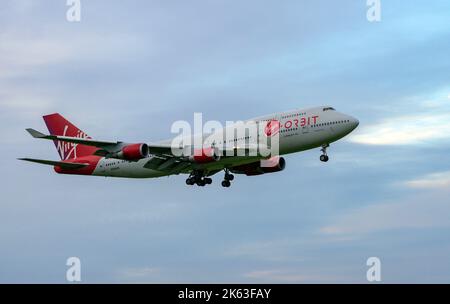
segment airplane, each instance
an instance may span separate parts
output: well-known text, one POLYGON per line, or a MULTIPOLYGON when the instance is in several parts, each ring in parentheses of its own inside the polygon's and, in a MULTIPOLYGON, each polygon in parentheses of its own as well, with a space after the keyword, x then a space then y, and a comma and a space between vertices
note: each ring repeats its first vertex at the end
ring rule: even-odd
POLYGON ((50 134, 47 135, 33 129, 25 129, 35 138, 53 140, 61 159, 60 161, 25 158, 19 158, 19 160, 54 166, 54 170, 60 174, 86 175, 110 177, 135 178, 153 178, 187 173, 186 185, 206 186, 212 183, 211 176, 224 170, 222 186, 228 188, 234 179, 234 174, 253 176, 283 171, 286 165, 285 159, 279 156, 321 147, 320 161, 328 162, 327 148, 333 143, 351 133, 359 124, 358 119, 346 114, 341 113, 329 106, 321 106, 312 108, 295 110, 267 115, 247 120, 259 126, 256 133, 252 135, 240 132, 243 125, 236 124, 221 130, 215 130, 210 134, 190 135, 191 143, 201 136, 203 143, 200 149, 181 145, 174 150, 173 139, 150 143, 128 143, 117 141, 101 141, 93 139, 58 113, 42 116, 50 134), (250 155, 249 151, 259 151, 256 145, 249 144, 257 138, 266 140, 266 148, 270 145, 270 141, 276 134, 278 142, 278 155, 263 155, 257 152, 250 155), (186 148, 195 154, 184 153, 186 148), (225 132, 230 136, 224 139, 225 132))

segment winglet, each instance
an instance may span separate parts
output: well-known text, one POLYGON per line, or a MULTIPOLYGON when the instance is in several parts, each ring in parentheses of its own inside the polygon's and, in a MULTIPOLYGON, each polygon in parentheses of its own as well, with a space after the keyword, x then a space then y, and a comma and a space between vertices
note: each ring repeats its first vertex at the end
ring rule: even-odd
POLYGON ((31 128, 27 128, 26 130, 29 134, 35 138, 44 138, 48 136, 44 134, 31 128))

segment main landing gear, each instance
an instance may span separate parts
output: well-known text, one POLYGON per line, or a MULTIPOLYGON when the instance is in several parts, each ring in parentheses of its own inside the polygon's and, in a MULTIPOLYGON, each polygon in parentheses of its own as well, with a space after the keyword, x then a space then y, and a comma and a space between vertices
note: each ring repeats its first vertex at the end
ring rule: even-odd
POLYGON ((235 180, 234 179, 234 175, 230 173, 231 172, 227 169, 225 169, 225 172, 224 179, 221 184, 222 186, 227 188, 231 186, 231 181, 235 180))
POLYGON ((199 171, 196 171, 192 173, 191 174, 186 180, 186 184, 189 185, 193 185, 195 184, 202 187, 206 185, 208 185, 212 183, 212 179, 208 177, 204 177, 204 173, 199 171))
MULTIPOLYGON (((197 185, 202 187, 206 185, 208 185, 212 183, 212 179, 208 177, 205 176, 205 172, 201 171, 193 171, 190 175, 186 180, 186 184, 189 185, 197 185)), ((224 179, 221 184, 222 186, 227 188, 231 186, 231 181, 235 180, 234 179, 234 175, 230 173, 229 169, 225 169, 225 172, 224 179)))
POLYGON ((326 144, 322 145, 322 147, 321 152, 323 153, 320 157, 320 161, 324 162, 328 162, 329 158, 327 154, 327 151, 326 151, 329 146, 329 144, 326 144))

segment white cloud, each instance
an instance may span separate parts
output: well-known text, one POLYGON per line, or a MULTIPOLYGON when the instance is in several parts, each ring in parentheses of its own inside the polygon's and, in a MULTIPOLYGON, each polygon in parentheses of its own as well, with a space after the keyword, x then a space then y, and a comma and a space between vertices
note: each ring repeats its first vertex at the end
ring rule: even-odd
POLYGON ((351 137, 350 140, 357 143, 375 145, 405 145, 422 143, 434 140, 445 139, 450 139, 450 112, 448 113, 436 113, 411 116, 407 116, 393 117, 371 126, 361 129, 361 132, 351 137))
POLYGON ((308 281, 310 278, 304 275, 279 271, 269 270, 264 270, 262 271, 255 271, 244 274, 244 277, 252 279, 262 280, 266 281, 277 282, 283 282, 290 283, 308 281))
POLYGON ((16 14, 23 14, 28 13, 39 4, 38 1, 30 0, 20 0, 22 1, 8 0, 10 1, 6 1, 6 3, 2 3, 7 10, 11 10, 16 14))
POLYGON ((53 96, 48 95, 41 92, 33 92, 33 90, 26 87, 21 87, 14 85, 10 85, 9 87, 5 88, 6 87, 0 88, 0 108, 2 111, 9 110, 15 111, 22 113, 23 111, 30 112, 37 112, 38 114, 42 114, 42 112, 48 110, 54 104, 54 100, 53 96))
POLYGON ((414 229, 435 228, 450 227, 450 219, 448 215, 450 212, 450 204, 448 200, 450 193, 447 188, 443 191, 428 193, 419 196, 411 197, 407 200, 396 201, 396 202, 373 205, 353 210, 353 211, 336 219, 335 223, 321 228, 319 233, 332 237, 343 237, 341 236, 357 237, 366 234, 397 229, 414 229))
POLYGON ((316 282, 337 281, 343 278, 339 278, 335 276, 323 275, 302 274, 302 273, 290 270, 289 271, 281 270, 261 270, 249 272, 244 274, 244 277, 254 280, 267 282, 274 283, 293 283, 310 282, 314 281, 316 282))
POLYGON ((0 34, 0 41, 3 41, 0 45, 0 78, 6 78, 15 77, 28 74, 36 68, 65 61, 70 57, 69 46, 61 41, 46 39, 39 39, 21 36, 20 33, 9 32, 0 34))
POLYGON ((425 176, 420 178, 407 181, 404 184, 409 187, 414 188, 450 188, 450 171, 445 171, 447 172, 441 172, 429 174, 425 176))
POLYGON ((4 31, 0 33, 0 68, 0 79, 6 79, 15 77, 28 76, 34 73, 41 73, 43 68, 53 65, 60 64, 70 64, 79 66, 82 63, 89 64, 93 62, 98 63, 108 61, 118 61, 122 62, 125 58, 135 58, 132 56, 128 56, 128 52, 134 54, 142 49, 141 38, 134 34, 108 33, 97 32, 93 31, 89 32, 82 32, 68 36, 57 32, 51 35, 43 36, 35 35, 31 36, 25 32, 17 31, 4 31))
POLYGON ((303 261, 305 258, 298 256, 298 252, 292 252, 298 244, 298 239, 288 238, 283 239, 269 240, 235 245, 224 251, 224 256, 237 257, 245 257, 250 258, 253 260, 258 260, 275 262, 284 261, 303 261))
MULTIPOLYGON (((48 82, 47 74, 51 74, 50 80, 62 75, 64 79, 68 75, 67 68, 75 66, 80 69, 104 63, 122 62, 126 60, 133 60, 134 56, 128 56, 130 52, 134 54, 142 50, 141 39, 134 33, 127 34, 115 32, 104 33, 95 29, 88 31, 78 31, 67 35, 61 30, 44 31, 45 35, 39 31, 31 32, 27 29, 8 27, 0 30, 0 83, 0 111, 6 116, 26 119, 30 121, 50 112, 61 111, 63 105, 67 108, 71 104, 65 101, 74 99, 73 92, 63 88, 69 83, 65 80, 48 82)), ((70 117, 85 116, 85 100, 80 100, 77 105, 70 107, 70 117)), ((15 127, 10 125, 10 121, 0 123, 5 130, 10 143, 17 141, 17 135, 13 135, 15 127)), ((16 5, 14 0, 11 5, 20 10, 28 11, 35 2, 31 1, 16 5)), ((93 102, 88 100, 90 108, 93 102)))
POLYGON ((386 118, 374 124, 366 126, 362 125, 356 133, 349 137, 349 140, 356 143, 372 145, 408 145, 426 143, 438 140, 450 140, 450 109, 446 94, 441 92, 430 97, 421 97, 407 98, 400 105, 400 109, 396 110, 397 115, 386 118))
POLYGON ((101 221, 107 223, 121 223, 121 225, 127 223, 138 223, 138 222, 150 224, 151 223, 158 223, 165 222, 169 220, 177 219, 182 217, 185 207, 181 204, 173 202, 164 202, 163 204, 159 204, 155 202, 155 203, 150 206, 146 206, 138 210, 132 210, 125 212, 122 209, 118 210, 113 210, 99 219, 101 221))
POLYGON ((119 280, 128 281, 139 282, 148 281, 156 278, 160 273, 160 269, 156 268, 148 267, 143 267, 139 268, 128 268, 122 269, 118 271, 118 276, 119 280))

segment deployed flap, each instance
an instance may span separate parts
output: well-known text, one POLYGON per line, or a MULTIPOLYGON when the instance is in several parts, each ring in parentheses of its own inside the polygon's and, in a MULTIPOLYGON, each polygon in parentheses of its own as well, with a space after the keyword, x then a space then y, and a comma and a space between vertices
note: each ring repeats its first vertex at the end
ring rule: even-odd
POLYGON ((39 159, 23 158, 19 158, 19 160, 27 161, 46 165, 58 166, 62 168, 62 169, 73 170, 80 169, 88 166, 90 164, 78 163, 71 163, 59 161, 43 160, 39 159))

